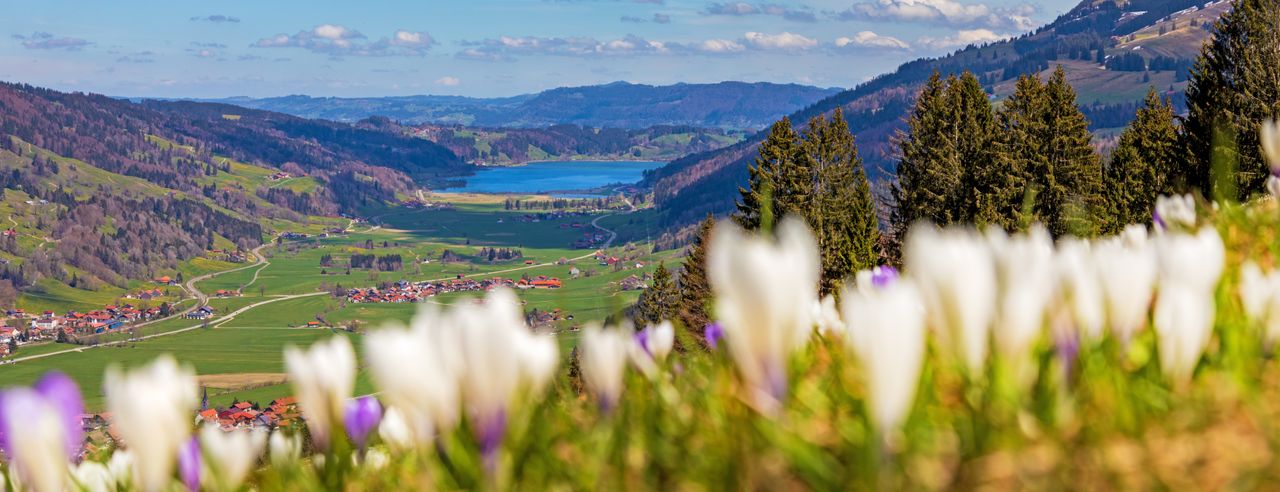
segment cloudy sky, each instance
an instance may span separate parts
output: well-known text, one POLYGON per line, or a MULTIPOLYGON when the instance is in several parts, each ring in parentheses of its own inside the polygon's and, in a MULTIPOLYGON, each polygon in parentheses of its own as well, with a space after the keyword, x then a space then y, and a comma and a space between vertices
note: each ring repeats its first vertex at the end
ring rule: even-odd
POLYGON ((687 0, 371 0, 361 2, 304 0, 142 1, 0 0, 9 13, 0 40, 0 79, 57 88, 127 96, 179 97, 262 96, 301 94, 328 96, 366 96, 423 94, 505 96, 559 87, 621 81, 658 84, 731 80, 789 82, 847 88, 917 57, 939 55, 972 42, 983 42, 1021 33, 1047 22, 1069 9, 1079 0, 818 0, 750 2, 687 0))

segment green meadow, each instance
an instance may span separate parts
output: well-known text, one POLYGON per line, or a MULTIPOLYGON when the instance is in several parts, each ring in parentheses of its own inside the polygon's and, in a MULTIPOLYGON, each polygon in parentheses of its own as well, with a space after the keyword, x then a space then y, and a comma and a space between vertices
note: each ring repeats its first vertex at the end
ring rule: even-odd
MULTIPOLYGON (((206 322, 179 318, 152 323, 131 333, 100 337, 110 346, 87 347, 52 343, 22 347, 15 355, 57 354, 0 366, 2 384, 29 384, 48 370, 63 370, 83 386, 90 408, 101 409, 102 372, 111 365, 135 366, 167 352, 193 367, 199 375, 215 375, 221 383, 208 387, 211 404, 225 405, 236 399, 265 401, 292 393, 287 383, 282 383, 282 352, 287 345, 303 346, 337 333, 351 337, 358 347, 362 337, 342 329, 375 330, 391 322, 407 322, 420 306, 413 304, 357 304, 323 293, 336 288, 365 288, 389 282, 452 279, 460 275, 478 279, 496 277, 519 279, 522 275, 558 277, 564 282, 561 289, 516 291, 528 311, 562 311, 567 318, 555 323, 553 331, 566 355, 577 341, 577 328, 590 321, 601 321, 633 304, 641 291, 622 291, 618 283, 631 275, 641 277, 653 271, 659 261, 679 262, 677 252, 651 253, 649 244, 615 244, 606 252, 612 256, 636 257, 623 268, 599 265, 591 250, 569 248, 597 216, 577 216, 533 222, 524 218, 526 211, 503 211, 502 197, 464 197, 453 210, 429 210, 388 207, 371 211, 372 224, 357 224, 348 234, 320 238, 315 227, 280 229, 311 234, 307 239, 268 245, 260 250, 270 263, 258 267, 206 259, 189 261, 176 271, 188 279, 212 273, 195 286, 208 296, 216 315, 206 322), (404 269, 384 273, 345 267, 351 254, 400 255, 404 269), (482 247, 519 248, 523 258, 492 262, 478 256, 482 247), (212 297, 217 290, 242 290, 240 297, 212 297), (446 249, 462 260, 441 262, 446 249), (135 338, 183 330, 188 330, 139 341, 135 338), (321 320, 325 326, 307 328, 307 322, 321 320), (321 258, 332 257, 332 266, 321 266, 321 258), (569 272, 575 268, 580 272, 576 279, 569 272), (246 309, 228 320, 229 313, 246 309)), ((117 289, 92 292, 51 284, 48 293, 23 296, 27 309, 92 309, 116 301, 124 292, 117 289)), ((468 301, 484 293, 463 292, 438 295, 423 302, 442 305, 468 301)), ((617 215, 603 218, 600 225, 615 230, 633 227, 648 220, 641 214, 636 222, 617 215)), ((356 391, 373 391, 362 371, 356 391)), ((148 282, 137 282, 138 289, 153 285, 148 282)), ((179 305, 189 307, 193 298, 179 305)))

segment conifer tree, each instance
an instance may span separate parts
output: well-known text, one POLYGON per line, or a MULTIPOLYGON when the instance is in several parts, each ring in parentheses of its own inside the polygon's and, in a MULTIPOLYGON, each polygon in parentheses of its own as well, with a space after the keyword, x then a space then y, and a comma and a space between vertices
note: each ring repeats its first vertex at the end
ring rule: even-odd
POLYGON ((955 155, 954 146, 947 136, 947 129, 951 121, 945 103, 946 84, 936 70, 923 88, 907 121, 907 130, 896 135, 899 157, 896 172, 896 181, 891 185, 890 193, 894 203, 890 215, 891 231, 893 238, 891 249, 897 249, 904 239, 909 227, 918 221, 926 220, 941 225, 951 223, 955 218, 949 204, 960 185, 960 163, 955 155))
POLYGON ((805 219, 814 230, 822 255, 823 272, 820 292, 825 293, 836 292, 843 280, 859 270, 879 265, 879 230, 874 201, 855 141, 841 110, 837 109, 829 119, 818 117, 811 120, 804 135, 803 144, 805 165, 800 167, 810 172, 810 189, 805 204, 805 219))
POLYGON ((950 127, 949 138, 954 142, 955 154, 954 161, 959 163, 962 170, 960 174, 960 188, 954 192, 949 205, 955 211, 956 217, 965 222, 973 222, 977 207, 973 191, 979 176, 989 175, 997 170, 988 169, 994 164, 993 142, 995 138, 995 113, 987 94, 974 74, 966 72, 957 79, 952 80, 948 86, 943 105, 950 114, 950 127))
POLYGON ((737 211, 734 218, 741 226, 749 230, 759 229, 769 220, 774 220, 784 214, 796 211, 794 207, 784 205, 795 191, 786 188, 799 186, 793 178, 801 153, 799 138, 791 124, 789 118, 784 117, 773 125, 765 141, 760 144, 757 157, 754 164, 748 168, 749 177, 747 188, 739 188, 741 199, 737 204, 737 211), (772 218, 765 218, 766 209, 772 214, 772 218))
POLYGON ((1195 187, 1217 196, 1219 191, 1210 190, 1215 157, 1236 162, 1234 184, 1238 194, 1227 198, 1242 199, 1263 189, 1268 167, 1260 153, 1259 132, 1261 122, 1280 117, 1280 38, 1280 3, 1274 0, 1235 0, 1230 11, 1216 22, 1212 39, 1204 45, 1192 72, 1186 93, 1188 116, 1183 128, 1184 151, 1189 155, 1174 177, 1175 184, 1185 188, 1195 187))
POLYGON ((711 234, 716 222, 713 216, 709 215, 700 223, 697 235, 688 250, 679 279, 679 299, 677 303, 677 316, 686 329, 700 334, 705 326, 712 321, 708 308, 708 304, 712 296, 706 269, 706 254, 711 234))
POLYGON ((1087 121, 1077 106, 1075 91, 1066 80, 1064 71, 1060 65, 1045 84, 1033 75, 1021 76, 1011 97, 1006 100, 998 116, 1000 135, 994 168, 978 174, 976 181, 977 210, 974 221, 979 224, 999 225, 1010 230, 1025 228, 1033 222, 1042 223, 1055 237, 1067 234, 1090 235, 1097 233, 1097 218, 1106 204, 1102 191, 1102 176, 1099 156, 1093 147, 1087 121))
POLYGON ((1138 110, 1132 123, 1120 135, 1117 146, 1105 171, 1106 194, 1108 199, 1108 232, 1117 232, 1127 224, 1150 222, 1155 200, 1158 195, 1174 193, 1168 178, 1179 157, 1179 137, 1171 102, 1160 97, 1152 87, 1146 96, 1143 107, 1138 110))
POLYGON ((1043 168, 1031 167, 1030 176, 1037 182, 1038 188, 1035 210, 1039 219, 1055 237, 1070 234, 1087 237, 1100 233, 1097 225, 1105 204, 1100 157, 1093 145, 1088 120, 1079 109, 1075 89, 1067 82, 1064 68, 1059 64, 1046 85, 1045 129, 1049 132, 1046 136, 1043 168))
POLYGON ((641 295, 634 308, 632 319, 638 329, 648 325, 655 324, 665 320, 672 320, 676 312, 676 303, 678 296, 672 277, 664 262, 660 262, 653 275, 652 283, 641 295))

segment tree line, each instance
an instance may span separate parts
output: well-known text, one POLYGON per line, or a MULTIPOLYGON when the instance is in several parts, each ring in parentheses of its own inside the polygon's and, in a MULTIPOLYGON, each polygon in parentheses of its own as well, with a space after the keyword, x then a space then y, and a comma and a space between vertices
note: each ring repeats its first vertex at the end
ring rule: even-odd
MULTIPOLYGON (((1037 75, 1020 75, 1013 93, 996 107, 974 73, 944 76, 935 72, 919 93, 904 130, 896 136, 897 168, 887 197, 880 197, 889 211, 883 242, 873 199, 852 137, 838 109, 831 119, 816 117, 799 133, 786 118, 773 125, 748 171, 748 186, 740 189, 734 221, 746 228, 767 231, 777 215, 802 217, 814 231, 822 253, 822 292, 834 292, 842 280, 862 268, 895 261, 909 227, 923 221, 939 225, 966 224, 1017 231, 1039 222, 1057 238, 1067 234, 1086 237, 1118 231, 1129 223, 1150 223, 1155 199, 1162 194, 1191 193, 1218 200, 1243 201, 1263 192, 1269 171, 1258 140, 1261 123, 1280 117, 1280 5, 1270 0, 1234 0, 1233 9, 1213 26, 1214 35, 1195 63, 1186 93, 1188 115, 1177 116, 1172 101, 1151 88, 1108 159, 1103 159, 1092 143, 1088 123, 1060 66, 1043 82, 1037 75)), ((663 264, 631 313, 638 325, 674 318, 695 334, 709 321, 710 290, 705 277, 705 248, 715 219, 709 216, 702 224, 679 274, 671 274, 663 264)))

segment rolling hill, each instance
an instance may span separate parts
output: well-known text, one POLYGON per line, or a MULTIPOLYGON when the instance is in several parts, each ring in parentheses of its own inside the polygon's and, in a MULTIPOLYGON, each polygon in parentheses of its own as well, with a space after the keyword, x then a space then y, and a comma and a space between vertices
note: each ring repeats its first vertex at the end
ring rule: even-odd
MULTIPOLYGON (((881 182, 892 175, 894 165, 892 139, 900 128, 919 88, 934 71, 947 74, 974 71, 995 100, 1009 95, 1018 76, 1027 72, 1044 74, 1061 64, 1079 95, 1078 101, 1097 134, 1106 135, 1127 124, 1148 87, 1158 87, 1182 106, 1181 93, 1186 84, 1186 73, 1211 33, 1212 21, 1230 8, 1230 1, 1164 0, 1086 0, 1047 26, 1013 39, 977 46, 971 45, 944 57, 915 60, 850 90, 841 92, 789 115, 794 124, 803 125, 808 119, 842 108, 856 139, 870 177, 881 182)), ((670 229, 686 228, 709 213, 720 214, 732 211, 738 186, 745 184, 748 168, 764 135, 762 131, 734 146, 686 156, 648 174, 646 184, 654 188, 659 222, 670 229)))
POLYGON ((641 129, 660 125, 691 126, 730 129, 760 129, 781 116, 795 111, 839 91, 793 84, 726 82, 711 84, 682 84, 658 86, 614 82, 606 85, 558 88, 534 94, 492 99, 446 96, 415 96, 359 98, 319 98, 300 95, 259 99, 239 97, 207 101, 278 112, 304 117, 353 122, 373 116, 382 116, 409 124, 426 124, 534 128, 562 124, 571 124, 596 128, 641 129))
POLYGON ((249 250, 283 230, 319 231, 348 223, 335 216, 390 199, 418 183, 467 174, 473 169, 444 147, 406 134, 401 128, 307 120, 292 116, 219 104, 148 101, 140 104, 98 95, 61 92, 17 84, 0 84, 0 219, 6 222, 0 241, 0 305, 13 307, 15 295, 92 299, 100 291, 119 293, 163 271, 174 275, 211 251, 249 250))

